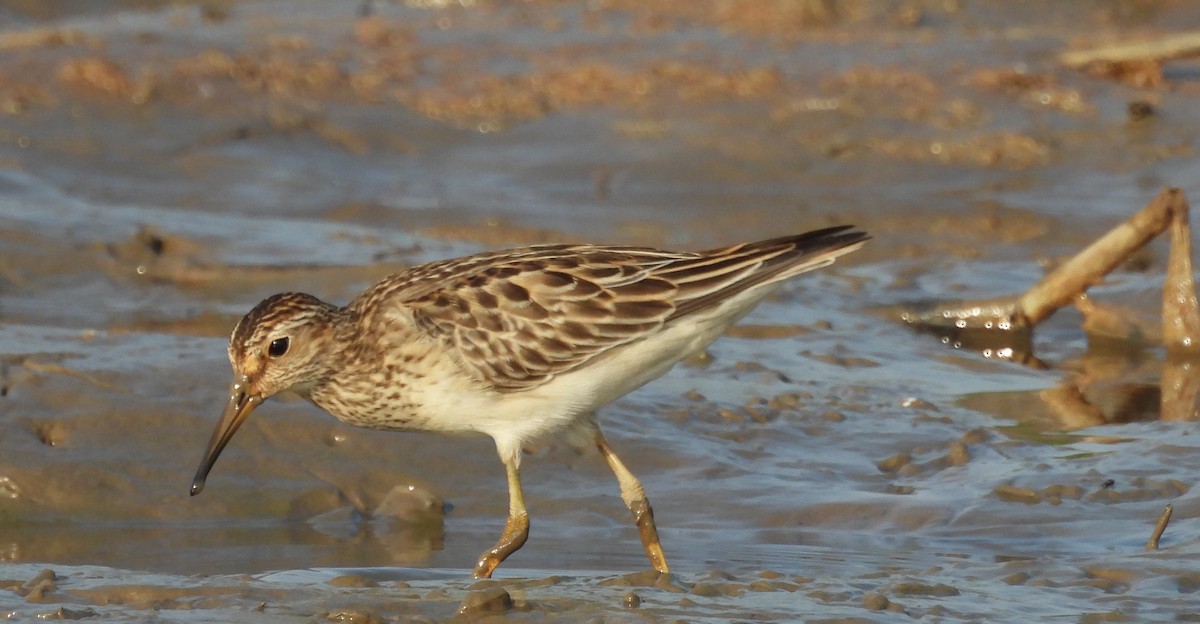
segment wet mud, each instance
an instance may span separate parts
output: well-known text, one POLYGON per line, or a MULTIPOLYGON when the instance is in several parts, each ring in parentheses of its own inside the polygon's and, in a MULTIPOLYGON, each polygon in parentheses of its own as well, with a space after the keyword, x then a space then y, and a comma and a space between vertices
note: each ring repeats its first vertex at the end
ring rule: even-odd
POLYGON ((261 622, 600 621, 1184 621, 1197 618, 1200 467, 1194 401, 1167 415, 1160 400, 1198 365, 1158 347, 1167 241, 1153 241, 1090 289, 1088 303, 1058 311, 1013 352, 911 330, 900 309, 1019 293, 1170 186, 1200 198, 1195 182, 1200 121, 1200 66, 1194 58, 1102 65, 1072 61, 1115 42, 1159 40, 1200 30, 1200 17, 1186 3, 694 2, 60 2, 0 1, 0 618, 261 622), (646 486, 673 575, 651 573, 613 479, 599 456, 550 439, 527 447, 522 467, 532 525, 530 541, 485 583, 467 578, 479 552, 496 541, 507 506, 503 471, 490 440, 372 432, 345 426, 296 399, 271 400, 245 424, 196 498, 187 489, 230 382, 224 342, 237 319, 265 295, 299 289, 339 303, 401 266, 492 248, 575 241, 701 248, 850 222, 875 236, 865 249, 785 287, 708 350, 600 414, 608 439, 646 486), (1146 547, 1166 504, 1174 510, 1155 550, 1146 547))

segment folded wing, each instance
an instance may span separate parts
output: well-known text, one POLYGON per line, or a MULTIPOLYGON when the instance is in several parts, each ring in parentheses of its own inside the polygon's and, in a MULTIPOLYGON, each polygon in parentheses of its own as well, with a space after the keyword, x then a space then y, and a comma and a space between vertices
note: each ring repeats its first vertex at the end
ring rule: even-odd
POLYGON ((531 389, 622 346, 643 339, 682 318, 713 307, 744 292, 832 263, 835 258, 858 248, 869 237, 845 225, 793 236, 693 253, 636 248, 577 245, 542 246, 425 265, 414 269, 410 280, 395 292, 422 331, 454 348, 464 366, 483 383, 502 393, 531 389))

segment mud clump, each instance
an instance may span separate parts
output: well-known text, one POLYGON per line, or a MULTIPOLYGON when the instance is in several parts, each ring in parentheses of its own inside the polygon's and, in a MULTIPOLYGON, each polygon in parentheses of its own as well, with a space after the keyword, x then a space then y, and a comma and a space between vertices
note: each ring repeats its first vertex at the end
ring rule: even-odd
POLYGON ((500 586, 490 586, 468 592, 459 610, 460 614, 465 615, 506 612, 514 608, 513 598, 505 588, 500 586))

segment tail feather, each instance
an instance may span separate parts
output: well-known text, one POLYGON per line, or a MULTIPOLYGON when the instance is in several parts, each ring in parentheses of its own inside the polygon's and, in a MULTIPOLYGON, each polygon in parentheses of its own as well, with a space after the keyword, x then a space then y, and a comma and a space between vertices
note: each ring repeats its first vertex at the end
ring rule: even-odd
POLYGON ((675 264, 657 273, 674 273, 669 278, 680 286, 681 290, 676 299, 676 309, 667 322, 706 308, 716 302, 763 285, 777 282, 831 264, 839 257, 857 250, 870 238, 866 233, 854 230, 852 226, 844 225, 756 242, 699 252, 702 260, 675 264))

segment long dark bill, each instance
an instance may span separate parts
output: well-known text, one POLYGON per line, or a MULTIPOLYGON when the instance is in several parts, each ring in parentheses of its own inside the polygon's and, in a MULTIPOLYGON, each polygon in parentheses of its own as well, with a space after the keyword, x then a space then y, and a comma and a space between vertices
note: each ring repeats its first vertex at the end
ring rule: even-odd
POLYGON ((211 437, 192 484, 190 493, 193 497, 203 490, 207 476, 221 452, 246 418, 263 400, 261 396, 248 393, 249 380, 243 377, 231 383, 229 400, 211 437))

